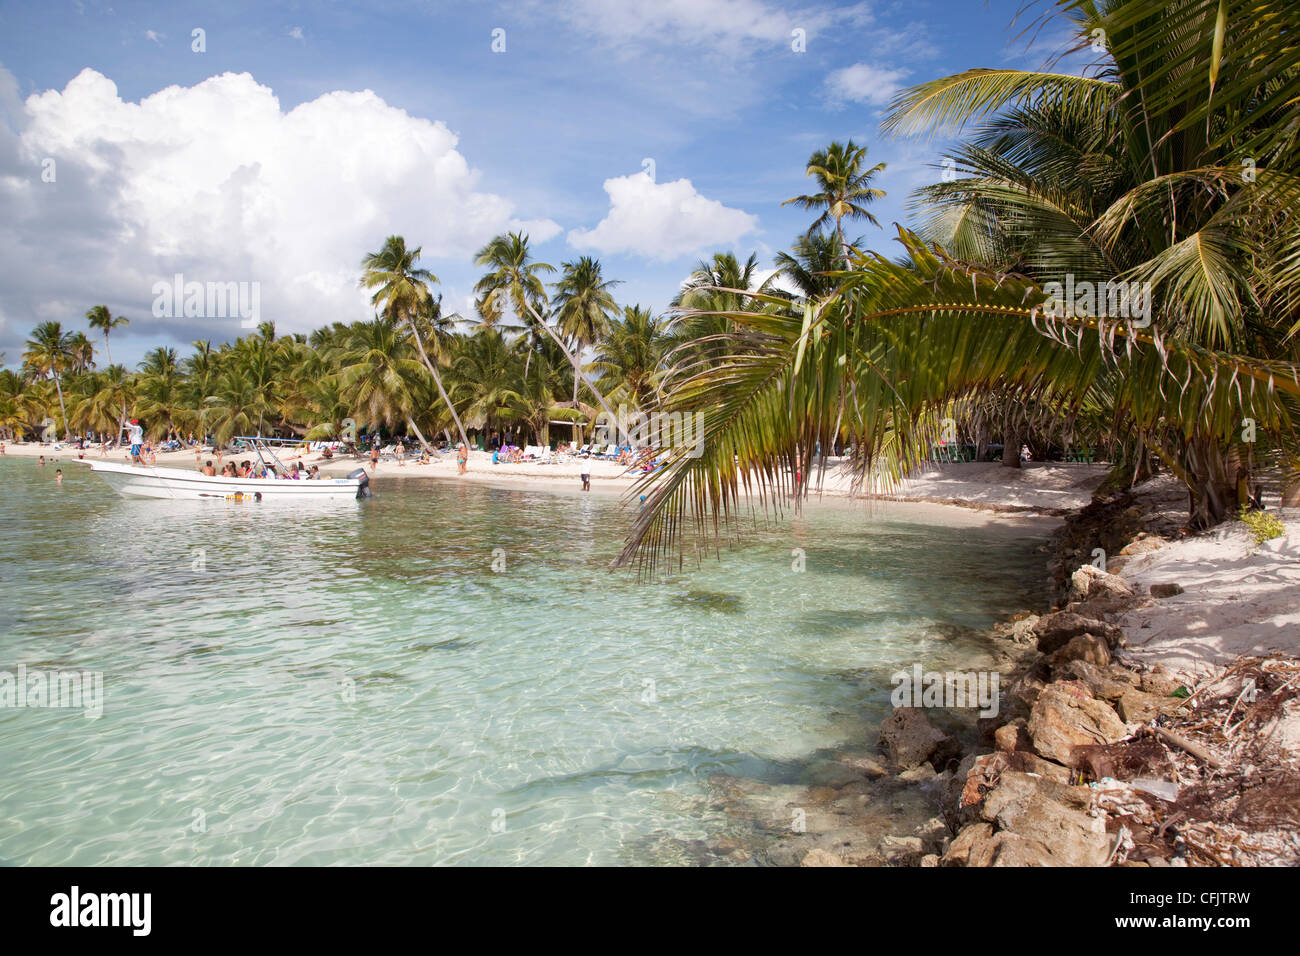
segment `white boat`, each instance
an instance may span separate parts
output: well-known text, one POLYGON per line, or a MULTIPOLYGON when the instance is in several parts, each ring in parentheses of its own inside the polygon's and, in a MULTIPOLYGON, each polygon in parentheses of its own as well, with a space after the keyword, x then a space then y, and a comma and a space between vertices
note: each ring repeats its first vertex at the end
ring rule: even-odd
MULTIPOLYGON (((357 468, 345 478, 324 478, 315 480, 275 478, 237 478, 205 475, 197 471, 166 467, 139 466, 127 463, 87 460, 87 465, 121 496, 181 500, 271 501, 285 499, 359 498, 368 494, 368 476, 363 469, 357 468)), ((281 474, 288 471, 274 454, 267 439, 241 438, 246 445, 242 452, 257 458, 264 465, 273 465, 281 474)))

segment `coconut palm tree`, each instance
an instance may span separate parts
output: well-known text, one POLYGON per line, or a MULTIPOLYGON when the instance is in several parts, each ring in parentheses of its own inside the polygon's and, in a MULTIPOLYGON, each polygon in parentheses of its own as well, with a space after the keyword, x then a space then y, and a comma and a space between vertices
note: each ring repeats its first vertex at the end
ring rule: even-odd
POLYGON ((451 371, 454 381, 452 388, 467 418, 486 431, 498 430, 514 419, 522 401, 523 384, 524 352, 530 350, 524 338, 516 337, 512 343, 497 326, 485 326, 458 341, 451 362, 451 371))
POLYGON ((596 345, 595 358, 590 367, 597 374, 600 387, 610 396, 639 409, 650 409, 659 407, 656 395, 664 358, 670 343, 665 319, 638 305, 624 307, 622 317, 610 323, 607 333, 596 345))
POLYGON ((67 418, 61 382, 62 377, 71 365, 73 360, 70 347, 70 336, 63 331, 58 321, 47 321, 39 324, 32 332, 32 336, 25 344, 23 360, 33 377, 43 379, 48 378, 53 380, 58 398, 66 439, 71 440, 70 425, 67 418))
MULTIPOLYGON (((1016 269, 1044 283, 1090 283, 1146 290, 1147 317, 1164 337, 1194 347, 1242 351, 1263 358, 1300 359, 1293 331, 1300 328, 1300 187, 1297 143, 1271 134, 1275 123, 1300 120, 1295 104, 1276 100, 1277 83, 1300 83, 1300 69, 1234 58, 1225 66, 1217 52, 1227 37, 1234 50, 1260 50, 1275 42, 1264 34, 1286 22, 1300 23, 1294 5, 1230 10, 1226 4, 1190 1, 1162 4, 1167 19, 1157 28, 1148 7, 1118 0, 1098 6, 1066 4, 1073 29, 1083 39, 1099 29, 1111 38, 1109 59, 1089 77, 1009 70, 976 70, 924 84, 900 96, 886 120, 887 129, 911 132, 961 129, 978 116, 983 122, 947 159, 961 175, 921 191, 913 203, 927 218, 926 234, 964 259, 996 269, 1016 269), (1242 151, 1247 143, 1271 143, 1267 167, 1242 166, 1242 151), (1184 44, 1180 30, 1205 42, 1184 44)), ((1245 501, 1251 476, 1235 459, 1278 460, 1277 449, 1253 441, 1247 449, 1227 431, 1218 436, 1129 433, 1189 482, 1196 526, 1215 524, 1245 501)))
POLYGON ((87 311, 86 318, 91 328, 101 331, 105 341, 107 363, 112 366, 111 352, 109 348, 109 333, 116 328, 123 327, 129 324, 129 319, 120 316, 114 317, 106 305, 96 305, 87 311))
POLYGON ((428 286, 439 281, 429 270, 418 267, 421 249, 407 250, 403 236, 389 236, 380 252, 368 254, 362 261, 363 274, 361 283, 364 288, 375 290, 371 302, 382 309, 391 317, 405 322, 427 370, 432 377, 446 409, 455 423, 462 442, 468 447, 468 437, 444 386, 439 372, 426 353, 422 337, 416 325, 416 317, 425 301, 430 295, 428 286))
POLYGON ((1029 402, 1063 417, 1101 414, 1115 431, 1168 466, 1189 488, 1189 525, 1202 528, 1227 516, 1250 471, 1241 462, 1269 463, 1284 482, 1300 461, 1300 365, 1294 352, 1300 284, 1294 91, 1300 79, 1294 60, 1257 61, 1254 50, 1284 56, 1275 35, 1300 29, 1297 7, 1267 2, 1250 10, 1194 0, 1149 3, 1115 0, 1105 4, 1063 2, 1081 39, 1100 28, 1110 40, 1109 65, 1100 77, 979 69, 902 91, 886 119, 886 128, 911 132, 981 123, 973 139, 958 147, 965 180, 938 186, 919 197, 960 256, 900 229, 903 259, 853 254, 834 291, 808 313, 777 296, 753 295, 745 309, 725 314, 750 347, 712 369, 670 368, 669 401, 706 409, 705 452, 698 460, 679 455, 656 477, 621 559, 655 562, 688 531, 734 512, 737 496, 751 487, 769 504, 806 494, 813 447, 846 432, 856 446, 859 481, 885 487, 921 460, 937 416, 963 401, 1029 402), (1059 309, 1046 287, 1069 269, 1084 279, 1099 277, 1144 281, 1156 289, 1150 326, 1107 300, 1078 311, 1059 309), (1273 166, 1243 180, 1238 143, 1265 149, 1273 166), (1241 442, 1243 421, 1259 432, 1257 443, 1241 442), (1229 64, 1216 52, 1225 44, 1236 53, 1229 64), (1280 120, 1292 123, 1290 136, 1271 128, 1280 120))
MULTIPOLYGON (((516 316, 527 323, 530 331, 541 330, 558 346, 568 360, 576 376, 581 376, 581 363, 542 316, 545 311, 545 287, 540 275, 556 271, 547 263, 531 261, 527 235, 519 232, 496 236, 477 253, 475 264, 490 270, 474 287, 479 296, 479 309, 485 323, 492 324, 498 321, 507 305, 512 308, 516 316)), ((606 399, 589 380, 584 380, 612 423, 617 417, 606 399)))
POLYGON ((134 384, 129 372, 122 365, 110 365, 101 372, 94 373, 85 394, 73 409, 71 416, 79 429, 88 429, 102 434, 112 432, 116 426, 119 435, 126 407, 135 401, 134 384))
POLYGON ((357 324, 340 359, 338 378, 340 395, 358 417, 363 417, 371 427, 392 427, 398 422, 404 422, 425 447, 428 443, 412 418, 418 402, 424 368, 420 360, 415 358, 404 328, 409 326, 408 321, 389 315, 381 315, 371 322, 357 324))
MULTIPOLYGON (((599 341, 607 330, 611 316, 617 313, 618 308, 609 290, 620 282, 604 279, 599 261, 593 257, 583 256, 574 261, 563 263, 561 277, 554 285, 553 315, 561 333, 578 354, 599 341)), ((573 384, 573 401, 577 402, 580 376, 575 366, 573 384)))
POLYGON ((807 232, 811 235, 832 223, 841 247, 847 249, 843 228, 843 219, 864 219, 879 228, 879 223, 866 207, 870 203, 885 196, 885 191, 871 186, 873 179, 887 167, 884 162, 865 169, 867 149, 850 140, 845 144, 833 142, 825 149, 814 152, 806 164, 806 175, 814 179, 818 188, 816 193, 801 195, 784 201, 782 205, 796 204, 805 209, 822 211, 807 232))
POLYGON ((149 432, 153 437, 168 438, 184 423, 193 421, 197 416, 188 415, 181 386, 181 369, 176 350, 170 347, 160 346, 146 352, 139 369, 139 376, 136 386, 136 410, 149 424, 149 432))
POLYGON ((69 373, 79 375, 88 372, 94 365, 94 347, 84 333, 77 331, 68 334, 68 349, 70 357, 69 373))
MULTIPOLYGON (((797 238, 793 244, 791 252, 778 252, 774 261, 778 274, 772 278, 772 287, 775 292, 778 276, 788 284, 794 286, 805 301, 815 300, 832 293, 836 284, 834 273, 842 269, 847 250, 841 245, 838 233, 828 233, 815 232, 797 238)), ((860 237, 851 247, 863 242, 860 237)))

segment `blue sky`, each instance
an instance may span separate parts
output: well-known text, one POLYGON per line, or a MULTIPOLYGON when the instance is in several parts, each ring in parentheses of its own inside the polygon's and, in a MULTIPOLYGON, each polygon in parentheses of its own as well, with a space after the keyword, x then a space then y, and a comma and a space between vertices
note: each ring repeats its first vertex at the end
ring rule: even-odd
POLYGON ((263 314, 285 331, 368 316, 353 275, 360 258, 392 231, 425 248, 424 264, 440 277, 447 306, 467 313, 475 248, 491 233, 521 226, 533 233, 536 257, 556 265, 585 252, 599 256, 620 300, 663 309, 698 258, 715 251, 757 252, 763 267, 809 223, 808 213, 779 202, 806 190, 803 166, 813 149, 852 137, 889 166, 877 183, 889 193, 873 210, 886 229, 854 228, 883 250, 912 188, 937 178, 942 143, 881 138, 876 125, 893 88, 977 66, 1040 67, 1066 38, 1059 25, 1049 25, 1030 50, 1014 21, 1021 0, 791 4, 760 0, 584 0, 500 3, 145 3, 54 0, 43 4, 0 3, 0 346, 14 365, 27 332, 38 320, 57 319, 77 329, 88 306, 101 301, 133 320, 112 357, 132 362, 153 345, 231 338, 243 331, 232 318, 153 318, 153 281, 182 272, 187 279, 260 282, 263 314), (47 158, 56 162, 55 182, 40 179, 47 158), (194 29, 203 29, 204 53, 192 50, 194 29), (803 30, 807 49, 796 53, 794 30, 803 30))

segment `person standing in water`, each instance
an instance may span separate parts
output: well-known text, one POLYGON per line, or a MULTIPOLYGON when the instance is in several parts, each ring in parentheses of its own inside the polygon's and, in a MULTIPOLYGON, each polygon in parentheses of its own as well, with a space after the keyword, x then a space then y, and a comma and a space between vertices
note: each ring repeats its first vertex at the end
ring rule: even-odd
POLYGON ((63 480, 63 474, 61 469, 56 469, 56 474, 55 479, 57 483, 61 484, 63 480))
POLYGON ((143 430, 137 419, 132 419, 130 423, 129 435, 130 451, 131 459, 133 464, 143 466, 144 464, 141 456, 143 441, 143 430))
POLYGON ((468 447, 462 442, 457 445, 457 455, 458 475, 464 475, 467 473, 468 447))

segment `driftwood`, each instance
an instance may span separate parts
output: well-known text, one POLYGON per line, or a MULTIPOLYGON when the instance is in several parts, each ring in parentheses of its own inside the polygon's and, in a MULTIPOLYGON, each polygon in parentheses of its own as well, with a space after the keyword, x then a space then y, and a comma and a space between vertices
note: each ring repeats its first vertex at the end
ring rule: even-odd
POLYGON ((1160 727, 1153 727, 1152 732, 1161 739, 1168 743, 1185 751, 1213 768, 1220 769, 1224 766, 1220 760, 1204 748, 1180 735, 1160 727))

